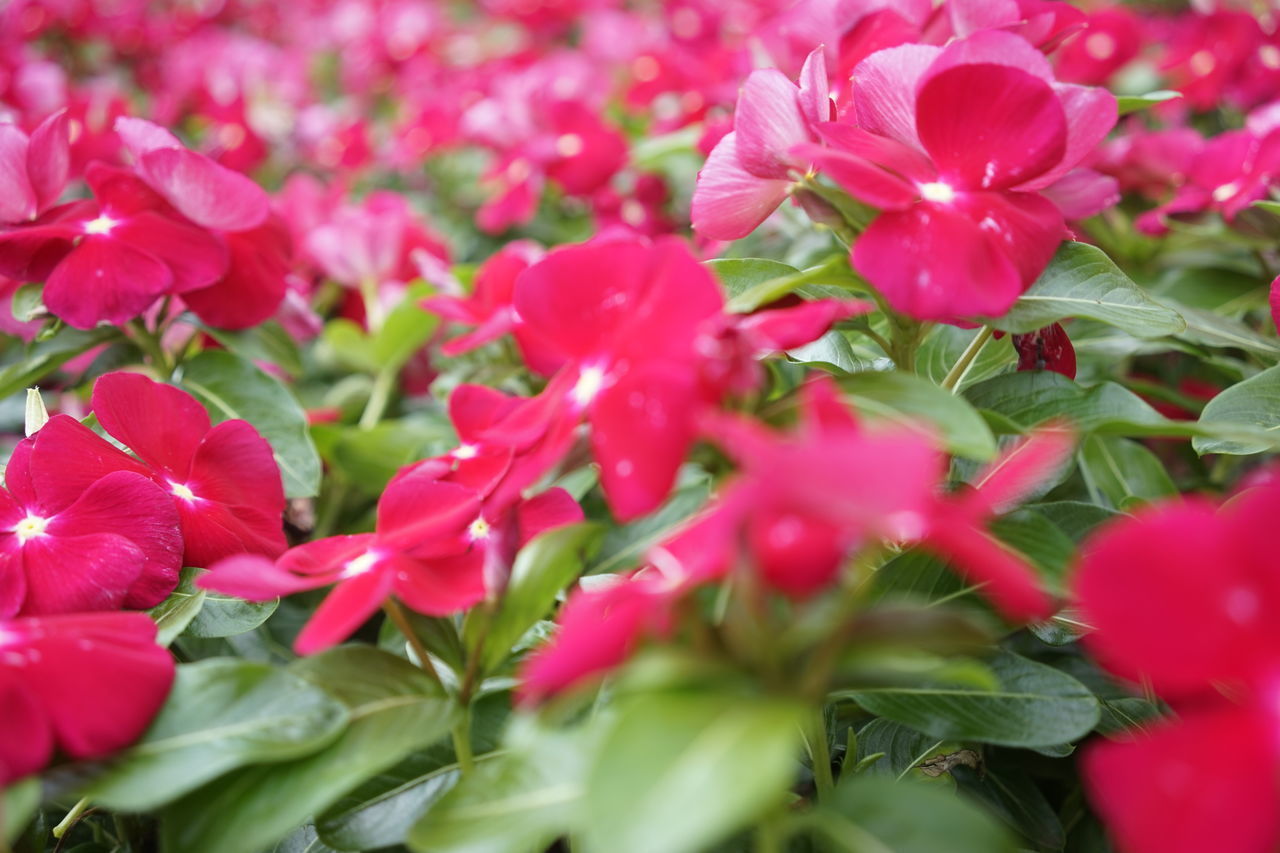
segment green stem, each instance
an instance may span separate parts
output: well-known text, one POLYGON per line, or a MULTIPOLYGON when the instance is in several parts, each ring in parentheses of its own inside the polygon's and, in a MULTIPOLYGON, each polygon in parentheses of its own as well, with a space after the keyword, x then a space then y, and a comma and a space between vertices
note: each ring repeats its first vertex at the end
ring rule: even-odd
POLYGON ((375 334, 380 330, 385 319, 385 315, 378 292, 378 281, 373 278, 366 278, 361 280, 359 288, 365 310, 367 328, 371 335, 375 334))
POLYGON ((88 799, 81 799, 72 808, 63 819, 52 830, 52 835, 56 838, 61 839, 70 828, 82 818, 91 805, 88 799))
POLYGON ((753 841, 753 847, 754 853, 784 853, 784 834, 782 825, 777 815, 770 814, 767 818, 756 826, 753 841))
POLYGON ((379 422, 386 411, 398 377, 398 369, 384 368, 375 377, 370 396, 358 423, 359 430, 371 430, 379 422))
POLYGON ((985 325, 970 342, 956 362, 941 382, 941 388, 952 390, 957 388, 988 341, 992 338, 993 332, 992 328, 985 325))
POLYGON ((834 790, 834 783, 824 710, 819 706, 811 717, 804 735, 813 768, 814 778, 819 802, 827 800, 834 790))
POLYGON ((429 674, 433 679, 443 687, 443 683, 431 660, 429 653, 416 633, 400 605, 393 599, 389 599, 384 603, 383 608, 389 618, 404 637, 414 653, 419 667, 429 674))
POLYGON ((461 716, 459 720, 451 730, 452 740, 458 765, 463 776, 469 775, 474 768, 474 759, 470 742, 470 706, 464 706, 461 710, 461 716))
POLYGON ((141 320, 136 319, 129 322, 126 327, 130 330, 129 336, 135 345, 139 347, 151 362, 153 367, 160 373, 162 379, 168 379, 173 373, 174 365, 163 349, 158 336, 147 329, 141 320))

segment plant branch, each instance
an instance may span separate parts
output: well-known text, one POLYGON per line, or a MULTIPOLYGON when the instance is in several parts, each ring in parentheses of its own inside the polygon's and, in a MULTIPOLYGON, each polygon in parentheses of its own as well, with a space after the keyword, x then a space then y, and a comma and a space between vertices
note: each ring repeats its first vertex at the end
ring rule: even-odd
POLYGON ((992 327, 984 326, 970 342, 958 359, 941 382, 941 387, 950 390, 955 390, 966 375, 979 354, 993 335, 992 327))

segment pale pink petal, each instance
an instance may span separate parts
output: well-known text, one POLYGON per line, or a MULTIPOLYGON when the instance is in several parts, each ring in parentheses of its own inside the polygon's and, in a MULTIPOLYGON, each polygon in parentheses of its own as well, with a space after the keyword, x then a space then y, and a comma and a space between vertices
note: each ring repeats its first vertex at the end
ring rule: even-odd
POLYGON ((858 126, 873 133, 887 136, 915 149, 922 148, 916 129, 916 91, 925 72, 941 51, 939 47, 912 44, 890 48, 873 54, 858 65, 854 72, 852 92, 854 112, 858 126))
POLYGON ((46 118, 32 133, 27 158, 28 176, 36 198, 38 208, 42 211, 54 205, 62 193, 68 181, 70 168, 69 119, 64 109, 46 118))
POLYGON ((762 179, 785 179, 795 164, 789 153, 791 148, 810 139, 805 116, 801 113, 798 87, 777 69, 761 69, 751 73, 744 84, 735 110, 734 127, 739 165, 748 173, 762 179))
POLYGON ((761 179, 747 172, 740 164, 738 158, 736 134, 728 133, 713 149, 698 176, 692 200, 692 221, 694 229, 703 237, 719 240, 735 240, 750 234, 787 198, 791 181, 761 179))
POLYGON ((9 123, 0 123, 0 223, 18 223, 27 221, 36 215, 39 207, 37 198, 28 175, 28 158, 29 138, 16 125, 9 123))

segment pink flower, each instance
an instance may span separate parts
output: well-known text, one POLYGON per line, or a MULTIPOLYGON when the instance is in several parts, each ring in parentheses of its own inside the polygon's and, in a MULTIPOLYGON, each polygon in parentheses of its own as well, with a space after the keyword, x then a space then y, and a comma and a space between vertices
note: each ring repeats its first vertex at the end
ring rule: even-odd
POLYGON ((1244 492, 1218 509, 1198 499, 1147 507, 1135 517, 1114 521, 1087 542, 1073 581, 1083 620, 1095 629, 1083 639, 1100 661, 1123 678, 1147 685, 1171 705, 1177 716, 1120 740, 1094 743, 1083 758, 1091 798, 1122 848, 1130 853, 1189 853, 1211 849, 1266 852, 1280 843, 1280 815, 1273 806, 1280 791, 1280 743, 1274 735, 1280 722, 1280 640, 1270 615, 1280 603, 1273 529, 1280 502, 1280 488, 1270 482, 1244 492))
POLYGON ((692 204, 692 223, 699 236, 721 240, 731 240, 746 236, 765 220, 786 198, 794 181, 808 164, 794 153, 797 146, 816 140, 815 129, 832 117, 825 66, 820 50, 811 52, 801 72, 799 87, 775 69, 757 70, 748 77, 739 96, 734 119, 734 130, 718 141, 698 177, 692 204))
POLYGON ((505 245, 481 265, 476 272, 471 293, 465 297, 442 295, 433 296, 422 303, 423 307, 454 323, 476 327, 473 331, 450 340, 441 348, 445 355, 454 356, 464 353, 497 339, 516 327, 516 315, 513 303, 516 278, 545 254, 541 246, 530 241, 515 241, 505 245))
POLYGON ((1059 79, 1087 85, 1105 85, 1110 78, 1139 54, 1143 44, 1143 21, 1133 12, 1122 6, 1099 8, 1088 14, 1083 32, 1065 44, 1057 53, 1056 64, 1059 79))
POLYGON ((14 124, 0 124, 0 225, 23 223, 34 219, 52 207, 61 195, 69 177, 70 159, 67 127, 68 121, 65 111, 59 111, 45 119, 33 132, 30 137, 14 124))
MULTIPOLYGON (((857 240, 851 262, 883 295, 894 309, 918 319, 948 320, 970 316, 1003 314, 1041 272, 1066 234, 1062 211, 1046 195, 1090 153, 1116 121, 1116 100, 1103 90, 1056 83, 1045 57, 1020 38, 1006 32, 984 31, 941 48, 912 44, 879 52, 863 62, 855 75, 854 106, 858 126, 827 124, 821 130, 831 149, 803 145, 800 150, 854 197, 883 211, 857 240)), ((1097 175, 1092 194, 1076 187, 1070 213, 1075 217, 1114 201, 1114 184, 1097 175)))
POLYGON ((180 520, 184 547, 183 565, 205 567, 226 556, 246 552, 275 557, 286 548, 282 525, 285 498, 279 471, 267 441, 245 420, 229 420, 213 426, 205 409, 188 393, 137 374, 120 372, 103 375, 95 384, 92 396, 93 410, 107 433, 133 451, 138 458, 123 453, 87 429, 43 429, 35 446, 76 464, 32 466, 37 494, 54 505, 68 505, 100 478, 114 471, 131 471, 151 478, 173 502, 180 520))
POLYGON ((554 489, 520 503, 508 512, 505 507, 487 511, 481 495, 469 487, 433 477, 440 471, 422 468, 395 479, 379 499, 376 532, 320 539, 289 550, 274 563, 261 557, 240 556, 223 560, 197 582, 200 586, 251 600, 267 600, 276 596, 335 585, 296 640, 295 650, 302 655, 321 651, 347 638, 392 595, 417 612, 440 616, 460 612, 478 603, 496 588, 486 579, 493 574, 492 561, 509 559, 522 544, 546 529, 582 519, 580 508, 562 490, 554 489))
POLYGON ((75 759, 100 759, 129 745, 143 733, 167 697, 176 670, 171 655, 155 644, 156 626, 145 614, 109 613, 0 620, 0 732, 0 787, 43 769, 57 751, 75 759))
POLYGON ((65 477, 65 470, 93 462, 66 452, 70 443, 90 447, 98 442, 114 453, 114 449, 68 415, 55 415, 40 431, 17 446, 4 472, 7 491, 0 491, 0 617, 151 607, 163 600, 176 586, 182 553, 182 541, 177 513, 170 498, 150 479, 134 471, 120 470, 95 478, 85 489, 74 492, 49 485, 65 477))

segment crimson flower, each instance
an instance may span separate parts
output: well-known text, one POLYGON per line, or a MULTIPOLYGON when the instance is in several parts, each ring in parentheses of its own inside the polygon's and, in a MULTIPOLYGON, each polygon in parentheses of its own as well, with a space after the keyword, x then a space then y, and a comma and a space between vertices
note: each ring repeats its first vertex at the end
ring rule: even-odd
POLYGON ((145 614, 105 613, 0 620, 0 732, 0 788, 43 768, 57 751, 76 759, 102 758, 130 744, 143 733, 167 697, 176 670, 171 655, 155 644, 156 626, 145 614))
POLYGON ((66 453, 69 443, 105 443, 68 415, 55 415, 38 433, 18 444, 5 470, 6 491, 0 490, 0 617, 151 607, 163 600, 176 587, 183 549, 177 512, 165 492, 144 475, 124 469, 105 474, 81 490, 74 491, 50 486, 66 469, 81 466, 85 460, 66 453), (68 443, 66 436, 78 433, 85 434, 68 443))
POLYGON ((833 122, 820 129, 830 148, 807 145, 797 149, 854 197, 883 211, 856 241, 851 261, 896 310, 918 319, 942 320, 1003 313, 1040 274, 1066 234, 1063 209, 1052 199, 1057 184, 1069 178, 1070 202, 1063 205, 1073 217, 1097 211, 1115 199, 1114 181, 1098 175, 1071 173, 1116 123, 1116 99, 1104 90, 1056 83, 1046 58, 1020 37, 1002 31, 983 31, 942 48, 913 44, 877 52, 859 65, 854 82, 854 111, 858 126, 833 122))
POLYGON ((489 582, 495 560, 504 559, 541 531, 582 519, 581 511, 564 490, 554 489, 516 505, 513 509, 487 508, 479 493, 463 485, 433 478, 434 470, 420 468, 392 481, 379 499, 376 532, 320 539, 291 549, 273 563, 261 557, 241 556, 223 560, 197 581, 200 586, 251 600, 268 600, 277 596, 335 585, 296 640, 295 649, 301 654, 315 653, 346 639, 392 595, 417 612, 440 617, 464 610, 482 601, 495 585, 489 582))
POLYGON ((64 460, 60 465, 32 466, 37 494, 54 505, 70 505, 98 479, 114 471, 131 471, 149 477, 169 496, 178 512, 185 548, 182 565, 203 567, 232 554, 245 552, 276 556, 286 548, 281 519, 285 502, 280 474, 268 442, 245 420, 229 420, 213 426, 205 409, 188 393, 137 374, 118 372, 99 377, 91 394, 94 412, 107 433, 133 451, 137 458, 121 452, 86 428, 72 429, 64 424, 51 431, 55 418, 41 430, 36 447, 64 460))
POLYGON ((1073 580, 1083 620, 1095 629, 1083 639, 1101 663, 1127 680, 1143 683, 1168 702, 1177 716, 1130 735, 1093 744, 1082 760, 1091 798, 1122 849, 1131 853, 1189 853, 1212 850, 1266 853, 1280 844, 1280 814, 1274 807, 1280 788, 1280 746, 1276 736, 1280 690, 1280 640, 1271 614, 1280 603, 1279 573, 1273 546, 1275 520, 1280 509, 1280 487, 1265 481, 1218 508, 1195 498, 1151 507, 1109 524, 1087 542, 1073 580))

